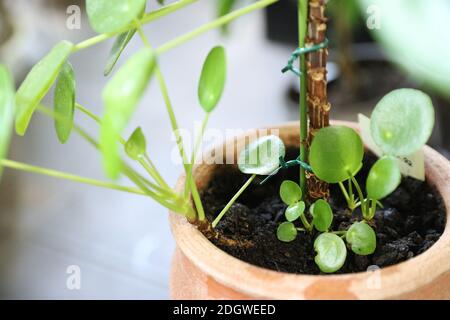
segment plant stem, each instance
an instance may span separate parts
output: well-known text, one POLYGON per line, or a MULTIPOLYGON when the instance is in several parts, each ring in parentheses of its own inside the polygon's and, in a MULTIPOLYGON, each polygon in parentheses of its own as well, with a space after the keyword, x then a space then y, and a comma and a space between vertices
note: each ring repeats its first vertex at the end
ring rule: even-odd
POLYGON ((352 201, 353 204, 355 202, 355 198, 354 196, 352 183, 350 179, 346 180, 348 181, 348 188, 350 197, 352 201))
POLYGON ((312 232, 313 231, 313 227, 308 221, 304 213, 300 215, 300 219, 305 228, 308 232, 312 232))
POLYGON ((191 163, 194 164, 196 157, 200 148, 202 142, 205 129, 209 120, 210 115, 209 111, 208 113, 206 113, 203 119, 200 130, 197 135, 194 147, 191 157, 191 163))
MULTIPOLYGON (((186 154, 184 148, 183 140, 180 134, 178 124, 174 112, 165 81, 158 65, 155 65, 155 71, 156 75, 165 103, 166 107, 169 117, 173 132, 175 136, 179 152, 183 162, 183 165, 185 172, 187 178, 189 174, 189 166, 186 154)), ((189 184, 194 202, 198 212, 198 216, 199 220, 204 221, 205 217, 204 209, 199 195, 197 187, 191 174, 189 181, 187 179, 185 183, 189 184)))
POLYGON ((86 115, 92 119, 98 124, 101 125, 101 119, 97 116, 91 112, 91 111, 77 103, 75 103, 75 108, 79 110, 86 115))
MULTIPOLYGON (((299 103, 300 123, 300 161, 306 162, 308 158, 307 140, 308 136, 308 126, 307 103, 307 74, 306 59, 305 55, 300 55, 300 69, 301 73, 300 82, 300 99, 299 103)), ((299 47, 304 47, 306 40, 307 22, 308 4, 308 0, 298 0, 298 25, 299 47)), ((302 191, 303 199, 306 195, 306 170, 300 165, 300 186, 302 191)))
POLYGON ((375 215, 376 211, 377 204, 377 200, 371 199, 371 206, 369 214, 366 220, 372 220, 375 215))
MULTIPOLYGON (((178 195, 174 193, 171 189, 168 191, 161 188, 153 184, 142 177, 130 167, 123 163, 123 170, 126 176, 141 189, 142 192, 151 197, 156 201, 165 206, 169 209, 175 212, 180 212, 180 208, 177 206, 167 202, 166 198, 174 199, 178 202, 180 202, 178 195), (156 190, 154 191, 150 190, 145 184, 156 190)), ((99 146, 98 142, 87 133, 80 127, 78 125, 74 124, 73 128, 77 133, 95 148, 98 150, 99 146)), ((58 118, 60 116, 42 105, 38 105, 37 110, 45 115, 49 116, 53 118, 58 118)), ((183 214, 186 213, 186 217, 189 213, 189 209, 186 205, 182 207, 184 208, 183 214)))
POLYGON ((225 214, 238 198, 246 189, 252 182, 255 178, 257 174, 253 174, 246 182, 237 192, 218 215, 215 219, 212 224, 212 227, 215 228, 225 214))
POLYGON ((158 55, 163 53, 177 46, 182 44, 203 33, 226 24, 239 17, 255 10, 263 8, 268 6, 280 0, 262 0, 255 3, 234 11, 219 18, 211 22, 205 24, 199 27, 164 44, 156 49, 155 51, 158 55))
POLYGON ((355 200, 351 179, 348 179, 348 193, 343 183, 341 182, 338 183, 341 190, 347 202, 348 208, 353 212, 358 206, 358 205, 355 200))
POLYGON ((360 188, 359 184, 354 176, 351 176, 351 179, 357 191, 359 198, 360 198, 361 208, 362 213, 365 218, 367 217, 367 209, 366 202, 367 202, 363 195, 361 188, 360 188))
MULTIPOLYGON (((195 160, 202 141, 205 129, 209 119, 210 114, 209 112, 205 114, 205 115, 201 125, 200 131, 197 135, 194 146, 193 151, 192 149, 191 160, 189 166, 188 175, 186 180, 191 182, 191 178, 193 175, 193 169, 195 160)), ((189 187, 186 183, 184 193, 186 198, 188 196, 189 188, 189 187)))
MULTIPOLYGON (((172 190, 165 181, 159 173, 147 154, 145 154, 143 159, 139 159, 137 160, 140 164, 154 180, 158 183, 161 188, 167 192, 171 191, 173 195, 172 190), (148 163, 147 165, 146 160, 148 163)), ((99 125, 101 125, 101 119, 86 108, 77 103, 76 102, 75 107, 82 112, 92 119, 99 125)), ((127 142, 121 137, 119 137, 119 141, 123 146, 127 142)))
POLYGON ((139 175, 135 173, 132 169, 124 165, 122 171, 123 169, 124 174, 140 188, 156 201, 165 207, 174 212, 183 214, 189 219, 195 219, 195 211, 190 207, 188 203, 182 203, 183 199, 179 197, 171 197, 168 199, 176 201, 174 203, 167 201, 168 197, 161 196, 155 193, 146 187, 140 179, 139 175))
MULTIPOLYGON (((171 189, 169 185, 167 183, 163 178, 152 161, 151 160, 147 153, 145 153, 144 156, 145 161, 146 161, 154 173, 155 175, 153 178, 163 187, 171 189)), ((141 165, 143 165, 142 162, 141 165)), ((139 162, 141 162, 140 160, 139 162)))
MULTIPOLYGON (((158 55, 169 50, 203 33, 226 24, 239 17, 250 12, 270 5, 280 0, 262 0, 246 7, 234 11, 200 27, 186 34, 172 40, 155 50, 158 55)), ((197 1, 199 0, 185 0, 183 1, 179 1, 152 12, 146 14, 137 22, 141 25, 151 22, 169 14, 197 1)), ((122 29, 112 33, 102 34, 90 38, 79 43, 74 46, 73 52, 75 52, 88 48, 118 35, 136 27, 134 22, 122 29)))
POLYGON ((113 183, 105 182, 89 178, 79 176, 59 171, 36 166, 27 164, 5 159, 0 160, 2 166, 17 170, 40 174, 56 178, 63 179, 86 184, 110 189, 132 193, 142 195, 146 195, 146 193, 139 189, 118 185, 113 183))
POLYGON ((338 235, 346 235, 347 231, 332 231, 331 233, 338 235))
MULTIPOLYGON (((166 6, 160 9, 147 13, 141 18, 139 20, 139 24, 145 24, 153 21, 165 16, 186 6, 198 1, 199 0, 182 0, 175 3, 166 6)), ((111 33, 101 34, 88 39, 81 42, 75 45, 73 50, 74 52, 79 51, 85 49, 102 42, 115 36, 122 33, 126 32, 131 29, 135 28, 133 23, 118 31, 111 33)))
MULTIPOLYGON (((205 215, 204 210, 197 187, 191 173, 189 175, 190 167, 187 161, 187 157, 184 149, 184 145, 182 137, 179 132, 179 127, 175 115, 168 91, 167 86, 159 66, 158 62, 156 60, 155 67, 155 72, 166 107, 169 117, 172 129, 175 136, 180 156, 181 156, 186 177, 186 185, 190 188, 193 200, 197 210, 198 218, 201 222, 205 219, 205 215)), ((143 31, 141 26, 137 23, 136 24, 137 30, 144 44, 149 48, 153 50, 150 43, 147 38, 143 31)))
POLYGON ((344 196, 348 204, 349 206, 350 204, 350 199, 349 195, 346 190, 345 187, 342 182, 340 182, 338 183, 342 193, 343 193, 344 196))

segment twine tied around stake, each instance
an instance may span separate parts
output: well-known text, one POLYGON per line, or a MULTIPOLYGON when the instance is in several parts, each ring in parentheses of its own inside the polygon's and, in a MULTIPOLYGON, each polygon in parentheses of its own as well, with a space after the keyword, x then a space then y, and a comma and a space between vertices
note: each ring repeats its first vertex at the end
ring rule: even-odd
POLYGON ((264 180, 260 182, 260 185, 264 184, 266 181, 276 174, 277 174, 280 169, 287 169, 294 166, 299 165, 307 171, 312 172, 314 172, 313 171, 310 165, 300 160, 300 155, 298 158, 293 160, 287 161, 282 157, 279 158, 279 160, 280 166, 267 176, 264 180))
POLYGON ((291 56, 288 61, 286 66, 282 69, 282 73, 287 73, 285 72, 290 71, 292 72, 299 77, 303 74, 302 73, 299 69, 294 66, 294 63, 300 56, 308 53, 317 51, 324 48, 328 47, 329 41, 327 37, 324 41, 318 44, 312 46, 306 47, 300 47, 295 50, 291 55, 291 56))

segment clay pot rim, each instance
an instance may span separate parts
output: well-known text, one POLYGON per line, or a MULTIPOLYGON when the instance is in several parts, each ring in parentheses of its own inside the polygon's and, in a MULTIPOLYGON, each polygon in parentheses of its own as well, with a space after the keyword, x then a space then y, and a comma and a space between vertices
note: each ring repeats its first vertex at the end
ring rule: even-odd
MULTIPOLYGON (((334 293, 341 298, 352 298, 356 297, 366 299, 394 298, 420 287, 424 287, 442 275, 450 271, 450 187, 448 183, 450 179, 450 162, 432 148, 425 146, 424 150, 426 166, 426 175, 428 182, 436 187, 443 199, 446 210, 446 224, 444 232, 438 241, 430 248, 421 254, 401 263, 380 269, 381 289, 368 289, 368 282, 373 280, 373 272, 363 272, 343 274, 317 275, 308 275, 279 272, 259 267, 235 258, 217 247, 183 217, 177 214, 170 213, 170 221, 171 229, 178 246, 189 260, 209 277, 226 286, 249 295, 261 298, 289 299, 314 298, 324 296, 328 297, 334 293)), ((289 122, 281 125, 268 127, 268 129, 280 129, 281 136, 283 130, 289 131, 298 130, 298 122, 289 122)), ((357 124, 352 122, 334 121, 334 125, 345 125, 357 129, 357 124)), ((184 176, 181 175, 176 188, 181 190, 184 184, 184 176)), ((196 170, 204 165, 199 165, 196 170)))

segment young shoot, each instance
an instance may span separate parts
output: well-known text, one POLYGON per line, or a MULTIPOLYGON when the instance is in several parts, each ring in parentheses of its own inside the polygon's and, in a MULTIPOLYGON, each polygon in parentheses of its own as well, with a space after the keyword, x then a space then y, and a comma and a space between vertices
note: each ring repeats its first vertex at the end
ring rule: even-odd
POLYGON ((238 198, 248 187, 258 175, 269 175, 280 166, 280 157, 284 159, 285 153, 285 147, 283 142, 278 136, 270 135, 258 139, 250 144, 246 145, 244 149, 240 152, 238 159, 238 164, 239 170, 243 173, 252 175, 246 182, 237 192, 218 215, 212 223, 212 226, 215 228, 222 218, 238 198))
POLYGON ((355 177, 356 173, 362 168, 362 162, 364 154, 364 149, 362 141, 358 134, 352 129, 345 127, 329 127, 320 130, 316 135, 311 146, 310 161, 315 174, 321 179, 329 183, 338 183, 351 212, 361 205, 362 216, 367 220, 371 220, 375 214, 376 207, 380 200, 394 191, 400 183, 401 179, 401 175, 396 160, 390 157, 386 157, 378 160, 371 169, 367 180, 366 189, 368 193, 367 197, 364 196, 363 191, 355 177), (348 188, 344 187, 346 181, 348 188))
POLYGON ((319 235, 314 242, 314 248, 317 253, 315 261, 321 271, 325 273, 332 273, 338 271, 344 264, 347 254, 347 249, 344 240, 354 253, 358 255, 369 255, 374 253, 376 248, 376 235, 374 230, 366 222, 362 221, 353 223, 347 231, 342 231, 326 232, 319 235))
POLYGON ((368 225, 364 220, 360 222, 356 222, 346 231, 345 236, 346 242, 350 245, 353 252, 359 255, 369 255, 375 252, 376 246, 376 236, 375 232, 372 227, 368 225))
POLYGON ((304 214, 306 205, 304 201, 302 201, 302 192, 300 186, 294 181, 287 180, 282 182, 279 192, 280 197, 284 203, 288 206, 285 211, 285 217, 287 221, 279 225, 277 232, 277 236, 280 241, 287 242, 294 241, 297 235, 297 231, 301 228, 297 228, 294 224, 296 220, 300 219, 305 231, 311 232, 313 229, 313 227, 308 221, 304 214))
MULTIPOLYGON (((347 254, 346 242, 353 252, 358 255, 369 255, 374 253, 376 248, 376 238, 375 231, 365 221, 356 222, 346 231, 328 231, 328 228, 323 228, 324 232, 318 235, 314 242, 314 248, 317 253, 315 258, 315 262, 321 271, 325 273, 332 273, 337 271, 344 265, 347 254)), ((278 234, 279 240, 287 242, 295 240, 296 232, 294 232, 287 221, 279 225, 283 232, 278 234), (280 236, 284 237, 281 240, 280 236)), ((317 202, 315 206, 319 204, 317 202)))

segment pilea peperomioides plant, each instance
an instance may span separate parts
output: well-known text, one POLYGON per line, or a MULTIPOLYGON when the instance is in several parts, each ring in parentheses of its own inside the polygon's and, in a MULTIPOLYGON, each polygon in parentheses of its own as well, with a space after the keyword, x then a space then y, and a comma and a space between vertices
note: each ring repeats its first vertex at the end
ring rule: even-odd
POLYGON ((299 28, 299 46, 292 56, 300 59, 298 70, 293 67, 291 59, 289 68, 300 77, 300 154, 296 160, 285 162, 285 146, 280 138, 272 135, 261 138, 244 147, 238 158, 239 170, 250 176, 210 225, 207 220, 193 174, 193 164, 211 113, 217 106, 224 89, 226 77, 226 55, 223 47, 217 45, 208 54, 202 67, 198 88, 199 103, 205 113, 200 132, 197 137, 190 158, 186 152, 167 85, 158 61, 162 54, 211 29, 222 27, 240 16, 274 3, 279 0, 261 0, 231 12, 235 1, 220 1, 219 6, 219 17, 154 49, 141 26, 192 4, 198 0, 181 0, 164 6, 147 13, 146 0, 85 0, 90 24, 98 35, 77 44, 62 40, 33 67, 19 88, 15 91, 12 77, 4 66, 0 64, 0 174, 3 167, 38 173, 107 188, 148 196, 172 211, 183 215, 191 222, 203 227, 215 227, 238 198, 254 181, 257 176, 272 176, 282 168, 293 165, 300 165, 299 182, 283 181, 279 191, 282 201, 286 204, 285 217, 287 221, 280 224, 275 232, 279 240, 285 242, 295 241, 299 232, 307 232, 314 236, 315 262, 323 273, 336 272, 344 265, 349 247, 356 255, 371 255, 376 249, 376 233, 372 226, 377 207, 382 205, 381 201, 395 190, 401 182, 402 173, 398 165, 399 157, 406 157, 419 150, 428 140, 434 124, 434 110, 430 98, 422 92, 411 89, 398 89, 385 96, 375 107, 370 124, 371 137, 383 154, 369 171, 364 188, 358 183, 357 175, 363 167, 364 145, 359 134, 353 129, 342 126, 328 126, 330 106, 327 97, 326 65, 327 55, 325 0, 298 0, 299 28), (83 177, 5 159, 14 123, 16 133, 23 137, 36 110, 54 120, 57 137, 61 143, 66 143, 74 131, 101 153, 105 174, 114 181, 123 174, 136 186, 130 187, 83 177), (126 140, 122 136, 152 78, 156 79, 162 95, 186 177, 184 191, 177 192, 170 188, 150 158, 143 130, 138 126, 126 140), (72 55, 111 38, 115 39, 104 69, 104 76, 110 76, 129 42, 136 34, 140 37, 144 47, 134 54, 113 74, 102 92, 104 111, 101 118, 77 103, 76 73, 69 61, 72 55), (346 230, 333 230, 333 211, 329 202, 328 184, 338 184, 348 206, 348 213, 354 215, 354 223, 346 230), (73 121, 78 111, 99 125, 100 132, 98 141, 73 121), (54 84, 53 110, 40 104, 54 84), (132 165, 140 166, 148 175, 143 177, 132 165))

